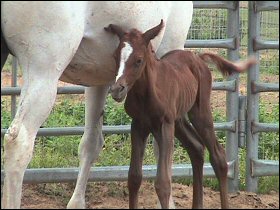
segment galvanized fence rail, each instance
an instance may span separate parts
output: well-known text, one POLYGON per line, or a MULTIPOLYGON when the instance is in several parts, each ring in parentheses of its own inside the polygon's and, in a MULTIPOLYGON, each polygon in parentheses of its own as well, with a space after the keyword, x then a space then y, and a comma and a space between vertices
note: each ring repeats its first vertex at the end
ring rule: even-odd
MULTIPOLYGON (((260 65, 255 65, 248 71, 247 90, 247 121, 246 162, 246 190, 249 191, 256 192, 258 187, 258 177, 263 176, 268 176, 279 175, 279 161, 267 160, 259 160, 258 154, 259 136, 259 132, 279 132, 279 124, 265 123, 259 123, 259 92, 279 91, 279 84, 265 83, 259 82, 260 65)), ((261 2, 255 1, 249 1, 249 15, 248 52, 249 56, 252 55, 260 59, 259 52, 260 50, 269 49, 279 49, 279 41, 265 41, 260 38, 261 25, 260 20, 262 11, 279 10, 279 1, 265 1, 261 2)))
MULTIPOLYGON (((220 123, 214 123, 215 130, 221 130, 226 131, 226 151, 229 168, 228 176, 229 190, 232 192, 238 190, 239 165, 238 160, 238 147, 245 145, 245 128, 248 123, 244 117, 244 109, 246 105, 245 97, 239 97, 239 74, 234 74, 227 79, 229 80, 222 82, 215 82, 213 85, 213 90, 222 90, 227 91, 227 111, 226 122, 220 123)), ((228 10, 228 18, 227 39, 197 40, 187 40, 185 44, 186 48, 222 48, 228 50, 228 58, 231 60, 239 60, 239 1, 212 1, 207 2, 203 1, 194 1, 194 8, 219 8, 228 10)), ((73 182, 77 180, 78 168, 51 168, 49 169, 27 169, 24 179, 24 183, 60 182, 73 182)), ((126 180, 127 176, 128 166, 109 166, 105 167, 92 167, 89 181, 109 181, 126 180)), ((58 127, 56 128, 40 128, 37 135, 40 136, 79 135, 83 134, 84 127, 58 127)), ((173 177, 192 177, 192 169, 190 164, 175 164, 173 167, 173 177)), ((7 87, 1 88, 1 95, 11 95, 13 101, 15 101, 15 97, 20 94, 20 87, 17 87, 16 80, 16 73, 13 72, 13 87, 7 87)), ((121 125, 119 126, 103 126, 103 134, 109 134, 130 133, 130 125, 121 125)), ((71 86, 69 87, 58 87, 58 94, 84 94, 84 87, 78 86, 71 86)), ((156 174, 156 165, 147 165, 143 167, 143 178, 146 179, 154 178, 156 174)), ((274 85, 268 85, 260 83, 256 83, 254 91, 280 90, 274 85)), ((206 163, 203 168, 205 177, 213 177, 214 173, 210 164, 206 163)), ((260 48, 267 47, 275 47, 275 42, 264 42, 258 39, 257 44, 260 48)), ((260 3, 259 9, 267 9, 271 4, 265 6, 265 3, 260 3)), ((1 129, 1 138, 5 133, 7 129, 1 129)), ((15 102, 12 102, 12 110, 16 110, 15 102)), ((255 129, 259 129, 263 126, 256 124, 255 129)), ((1 171, 1 184, 3 181, 3 171, 1 171)))

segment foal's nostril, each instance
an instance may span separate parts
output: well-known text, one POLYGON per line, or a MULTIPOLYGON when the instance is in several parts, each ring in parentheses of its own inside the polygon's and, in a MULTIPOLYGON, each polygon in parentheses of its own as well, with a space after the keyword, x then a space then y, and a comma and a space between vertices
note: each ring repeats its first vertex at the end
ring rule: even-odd
POLYGON ((127 93, 127 88, 126 84, 116 84, 111 87, 111 92, 112 98, 118 102, 119 102, 123 101, 127 93))
POLYGON ((121 85, 120 86, 119 91, 122 92, 125 88, 125 86, 121 85))

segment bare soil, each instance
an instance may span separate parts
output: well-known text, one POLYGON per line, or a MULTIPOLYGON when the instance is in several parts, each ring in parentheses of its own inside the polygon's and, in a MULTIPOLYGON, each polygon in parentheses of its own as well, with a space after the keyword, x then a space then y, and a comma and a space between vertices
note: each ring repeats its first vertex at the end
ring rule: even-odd
MULTIPOLYGON (((22 204, 22 208, 33 209, 62 209, 66 207, 74 189, 74 184, 40 184, 38 185, 24 185, 22 204)), ((108 182, 106 183, 89 183, 86 195, 86 207, 90 209, 128 209, 128 195, 127 184, 124 182, 108 182)), ((265 195, 245 192, 229 193, 229 200, 230 208, 241 209, 279 209, 279 192, 273 192, 265 195)), ((192 186, 188 186, 176 183, 173 183, 172 187, 175 204, 177 209, 191 208, 192 202, 192 186)), ((152 209, 157 208, 157 197, 152 182, 144 181, 140 189, 139 200, 139 208, 144 209, 152 209)), ((204 208, 209 209, 220 209, 220 200, 219 193, 208 188, 204 188, 204 208)))

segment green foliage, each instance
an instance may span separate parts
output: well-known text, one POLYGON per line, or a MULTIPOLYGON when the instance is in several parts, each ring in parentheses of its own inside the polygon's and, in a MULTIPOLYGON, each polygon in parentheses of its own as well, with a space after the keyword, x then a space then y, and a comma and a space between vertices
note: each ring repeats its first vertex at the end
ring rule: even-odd
POLYGON ((4 66, 3 67, 2 72, 10 72, 12 68, 12 56, 8 56, 7 60, 4 66))
MULTIPOLYGON (((262 159, 279 160, 279 133, 271 132, 261 132, 259 138, 259 158, 262 159)), ((273 107, 264 104, 260 104, 259 115, 259 121, 262 123, 277 123, 279 128, 279 104, 275 105, 271 106, 273 107)))
POLYGON ((1 99, 1 128, 8 128, 9 124, 10 126, 11 120, 11 113, 7 109, 5 105, 5 101, 1 99))
POLYGON ((100 154, 99 158, 96 164, 98 166, 103 166, 124 165, 129 165, 130 155, 130 142, 128 138, 127 139, 128 135, 118 135, 115 134, 111 135, 106 135, 105 138, 105 144, 103 150, 100 154))
POLYGON ((246 148, 240 148, 239 151, 239 156, 238 154, 239 160, 239 187, 241 190, 245 190, 245 185, 246 187, 245 183, 246 169, 246 148))
POLYGON ((258 193, 263 193, 261 194, 267 193, 271 191, 278 191, 279 193, 279 176, 272 176, 270 177, 261 177, 259 178, 258 193))
POLYGON ((28 168, 49 168, 58 167, 62 168, 67 167, 78 167, 79 162, 78 157, 78 147, 81 136, 63 136, 61 137, 41 137, 36 140, 35 147, 35 153, 30 164, 29 164, 28 168))
POLYGON ((131 123, 131 119, 126 113, 124 109, 124 103, 118 103, 113 100, 111 96, 112 95, 109 95, 106 102, 105 107, 104 121, 104 125, 122 125, 129 124, 131 123))
POLYGON ((71 99, 66 97, 63 101, 55 106, 47 120, 43 125, 43 127, 54 127, 63 125, 64 126, 84 126, 84 114, 85 110, 84 107, 84 103, 83 101, 79 101, 74 103, 71 99))
MULTIPOLYGON (((103 166, 124 165, 129 165, 130 161, 131 148, 130 135, 125 134, 121 135, 114 134, 112 135, 106 135, 105 138, 105 144, 103 150, 100 154, 99 158, 96 164, 96 166, 103 166)), ((143 163, 147 165, 152 164, 156 164, 153 151, 152 142, 153 141, 152 137, 147 140, 148 141, 145 152, 144 159, 143 163)))

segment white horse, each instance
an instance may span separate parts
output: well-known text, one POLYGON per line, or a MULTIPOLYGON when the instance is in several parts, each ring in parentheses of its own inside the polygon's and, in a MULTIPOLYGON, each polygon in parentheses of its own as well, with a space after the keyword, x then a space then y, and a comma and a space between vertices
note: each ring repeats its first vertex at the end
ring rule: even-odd
POLYGON ((17 113, 4 138, 4 166, 5 174, 2 203, 2 208, 20 208, 23 176, 26 169, 32 157, 34 142, 38 129, 48 116, 54 104, 59 80, 75 84, 87 86, 85 93, 86 98, 85 125, 85 131, 79 147, 80 168, 75 190, 71 199, 68 204, 67 208, 85 208, 85 190, 91 166, 98 156, 103 145, 103 137, 101 132, 104 103, 110 84, 116 80, 115 63, 112 55, 118 44, 118 38, 104 31, 104 27, 111 23, 117 24, 128 30, 134 27, 144 31, 154 26, 162 19, 167 24, 162 33, 154 40, 153 45, 159 56, 173 49, 182 49, 190 26, 193 10, 192 2, 160 2, 144 1, 130 2, 126 1, 80 2, 21 2, 1 2, 1 70, 9 53, 16 56, 23 70, 24 83, 20 97, 17 113))

